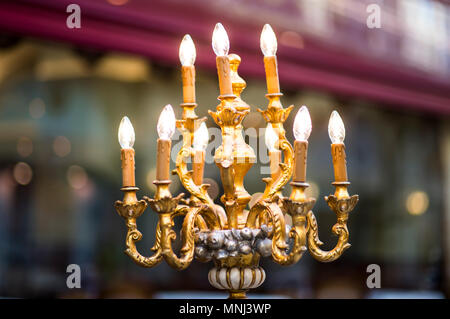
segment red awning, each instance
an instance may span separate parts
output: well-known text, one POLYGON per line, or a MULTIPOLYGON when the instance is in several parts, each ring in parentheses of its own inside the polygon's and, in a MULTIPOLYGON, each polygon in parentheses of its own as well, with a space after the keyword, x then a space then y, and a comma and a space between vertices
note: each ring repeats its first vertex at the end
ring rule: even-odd
MULTIPOLYGON (((234 19, 229 16, 222 16, 207 6, 199 6, 197 2, 190 3, 163 1, 129 0, 125 5, 119 6, 110 5, 106 0, 76 0, 81 9, 81 29, 69 29, 66 25, 67 16, 66 7, 75 1, 67 0, 17 0, 10 3, 0 2, 0 27, 14 33, 71 43, 81 46, 110 51, 120 51, 138 54, 168 64, 179 65, 178 54, 179 44, 184 34, 189 33, 195 41, 197 49, 196 67, 215 69, 215 57, 210 44, 212 31, 216 22, 220 21, 226 27, 231 40, 231 52, 239 54, 243 61, 239 72, 244 76, 264 77, 263 58, 259 48, 259 36, 262 26, 251 19, 234 19)), ((304 36, 302 48, 280 44, 278 51, 280 82, 285 89, 314 88, 341 95, 365 98, 382 103, 387 106, 443 114, 450 114, 450 80, 445 78, 358 54, 352 54, 304 36)), ((276 32, 281 31, 274 25, 276 32)))

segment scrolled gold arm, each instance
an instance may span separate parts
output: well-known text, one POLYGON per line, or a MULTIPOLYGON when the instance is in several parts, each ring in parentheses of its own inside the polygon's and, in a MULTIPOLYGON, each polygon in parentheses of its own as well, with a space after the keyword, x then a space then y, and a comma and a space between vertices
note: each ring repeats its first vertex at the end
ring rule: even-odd
POLYGON ((126 243, 126 248, 125 253, 136 263, 144 267, 154 267, 162 261, 162 252, 160 243, 161 233, 159 225, 156 230, 156 238, 154 246, 150 249, 155 253, 150 257, 146 257, 142 255, 137 251, 136 242, 142 239, 142 233, 137 228, 136 220, 145 210, 148 204, 143 200, 132 202, 128 202, 116 201, 115 207, 119 215, 125 219, 127 228, 126 243))
MULTIPOLYGON (((215 207, 213 200, 209 196, 207 192, 207 187, 210 185, 204 184, 197 186, 194 181, 192 175, 192 171, 189 171, 187 167, 187 160, 191 157, 192 153, 192 148, 189 146, 183 146, 179 152, 177 156, 176 163, 176 171, 178 175, 183 186, 189 191, 191 195, 195 196, 200 202, 200 204, 204 204, 210 207, 215 207)), ((205 219, 210 229, 217 229, 225 226, 227 222, 226 216, 221 210, 215 209, 216 210, 211 210, 206 213, 205 219)))
POLYGON ((280 99, 282 95, 281 93, 273 93, 266 95, 269 100, 269 104, 266 110, 257 109, 263 116, 266 122, 270 123, 274 129, 278 131, 279 138, 278 145, 284 154, 284 161, 278 165, 280 165, 281 173, 276 180, 267 179, 265 191, 262 197, 264 199, 271 199, 280 192, 290 179, 293 172, 293 148, 286 138, 283 124, 288 117, 294 106, 292 105, 285 109, 282 106, 280 99))
POLYGON ((324 251, 319 248, 323 243, 320 240, 318 234, 318 228, 317 221, 312 211, 308 212, 307 216, 308 222, 308 247, 311 254, 316 260, 323 262, 331 262, 339 258, 343 253, 347 249, 351 246, 348 242, 349 234, 347 227, 348 214, 354 209, 358 201, 358 195, 354 195, 350 197, 339 198, 333 195, 324 198, 331 209, 336 213, 337 219, 337 223, 333 226, 332 231, 335 235, 339 236, 336 246, 331 251, 324 251))
POLYGON ((207 186, 204 184, 200 186, 197 186, 194 181, 192 175, 192 171, 188 170, 187 161, 192 157, 193 153, 192 148, 189 146, 184 145, 179 152, 176 159, 176 172, 178 175, 182 184, 190 193, 192 195, 199 199, 202 203, 207 204, 212 204, 213 202, 209 196, 207 192, 207 186))
POLYGON ((161 240, 162 254, 167 263, 172 267, 178 270, 183 270, 187 268, 192 261, 194 256, 195 240, 195 233, 194 228, 197 217, 205 207, 203 206, 192 207, 182 206, 173 213, 166 213, 160 214, 161 240), (172 229, 174 216, 179 213, 179 210, 186 210, 187 212, 183 222, 181 235, 182 239, 182 247, 180 251, 181 257, 178 257, 174 252, 172 248, 172 243, 176 238, 176 232, 172 229))
MULTIPOLYGON (((158 196, 154 199, 144 197, 149 203, 151 207, 159 216, 158 230, 160 228, 159 246, 162 256, 170 266, 178 270, 182 270, 188 267, 192 261, 194 254, 195 228, 197 225, 200 229, 204 229, 204 221, 213 225, 215 230, 219 228, 219 224, 214 210, 206 205, 187 206, 178 204, 183 196, 183 193, 174 198, 170 196, 158 196), (172 247, 172 243, 176 238, 176 234, 173 229, 174 223, 174 218, 179 215, 185 215, 182 228, 181 235, 182 241, 181 256, 179 257, 175 254, 172 247)), ((157 186, 157 195, 160 186, 157 186)))
POLYGON ((297 263, 301 258, 306 250, 307 250, 306 245, 307 223, 306 217, 307 213, 311 210, 315 203, 315 199, 308 199, 301 202, 286 198, 282 198, 283 210, 292 217, 292 226, 288 236, 293 240, 292 248, 289 254, 283 253, 273 260, 282 265, 291 265, 297 263))
POLYGON ((250 228, 256 228, 256 222, 258 217, 266 213, 273 225, 272 248, 272 255, 273 259, 277 262, 281 262, 285 255, 285 251, 288 246, 286 242, 286 226, 284 217, 283 213, 277 203, 262 200, 264 201, 260 201, 253 206, 248 215, 247 220, 246 226, 250 228))
POLYGON ((284 129, 282 135, 281 133, 281 138, 278 143, 279 147, 284 153, 284 158, 283 163, 279 164, 281 170, 281 174, 279 176, 275 181, 271 181, 267 183, 266 188, 262 197, 264 199, 272 199, 287 183, 290 179, 292 175, 293 171, 293 149, 291 145, 285 137, 284 129))

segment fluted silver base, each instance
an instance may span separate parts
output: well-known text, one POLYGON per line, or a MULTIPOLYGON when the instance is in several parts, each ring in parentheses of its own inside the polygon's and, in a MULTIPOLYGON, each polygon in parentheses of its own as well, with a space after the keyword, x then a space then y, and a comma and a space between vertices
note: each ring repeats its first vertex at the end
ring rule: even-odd
POLYGON ((259 267, 247 268, 241 268, 237 267, 229 268, 218 268, 216 267, 210 270, 208 276, 209 281, 212 286, 218 289, 227 290, 230 292, 230 296, 233 297, 233 295, 242 295, 242 293, 245 298, 245 291, 259 287, 264 281, 266 277, 264 269, 258 266, 259 267))

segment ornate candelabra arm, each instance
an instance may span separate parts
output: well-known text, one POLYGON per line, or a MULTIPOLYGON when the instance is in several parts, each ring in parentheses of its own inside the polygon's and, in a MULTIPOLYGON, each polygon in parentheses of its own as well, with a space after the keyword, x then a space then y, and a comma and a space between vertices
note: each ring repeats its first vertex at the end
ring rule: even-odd
POLYGON ((284 251, 278 252, 276 250, 273 256, 274 261, 282 265, 291 265, 297 263, 307 249, 306 246, 307 222, 306 217, 307 213, 311 210, 315 203, 315 199, 307 199, 302 202, 286 198, 282 198, 283 210, 292 217, 292 227, 289 233, 289 238, 293 241, 291 250, 287 255, 284 251))
POLYGON ((262 197, 264 199, 270 199, 275 195, 281 191, 281 190, 287 183, 291 177, 293 172, 293 149, 292 147, 286 138, 283 124, 288 117, 293 108, 293 104, 284 110, 280 101, 281 93, 272 93, 266 95, 269 100, 269 104, 266 110, 257 109, 263 116, 266 122, 271 123, 273 129, 278 132, 279 139, 278 144, 279 148, 283 151, 284 155, 283 163, 280 163, 281 174, 279 176, 276 180, 272 180, 268 179, 264 193, 262 197))
POLYGON ((155 253, 150 257, 146 257, 142 255, 137 251, 136 242, 141 240, 142 236, 141 231, 137 230, 136 219, 128 219, 127 224, 128 230, 126 240, 126 248, 125 253, 135 261, 138 265, 150 268, 155 266, 161 262, 162 260, 161 246, 160 243, 161 231, 158 226, 156 229, 156 240, 154 246, 150 249, 155 253))
POLYGON ((192 147, 183 146, 179 152, 176 159, 176 172, 178 175, 182 184, 191 194, 199 199, 202 203, 207 204, 212 204, 213 202, 207 193, 207 187, 204 183, 200 186, 196 185, 193 179, 192 175, 192 171, 188 170, 187 161, 191 158, 192 154, 192 147))
POLYGON ((339 258, 343 253, 347 249, 351 246, 348 242, 349 234, 347 227, 348 214, 354 209, 358 201, 358 195, 354 195, 350 197, 346 196, 342 198, 338 196, 331 195, 325 198, 330 208, 336 213, 337 219, 337 223, 333 226, 332 231, 335 235, 339 236, 337 244, 331 251, 324 251, 319 248, 323 243, 320 240, 318 234, 318 227, 316 219, 312 211, 308 212, 307 216, 308 222, 308 247, 311 254, 316 260, 323 262, 331 262, 339 258))
POLYGON ((204 208, 204 206, 189 207, 185 206, 181 206, 173 212, 159 214, 160 219, 159 222, 161 229, 161 242, 162 254, 167 263, 172 267, 178 270, 183 270, 187 268, 193 260, 194 254, 195 227, 196 219, 204 208), (183 223, 181 235, 182 239, 181 257, 178 257, 174 252, 172 248, 172 243, 176 238, 176 232, 172 229, 174 216, 180 213, 180 210, 186 210, 187 212, 183 223))
MULTIPOLYGON (((174 171, 178 176, 183 186, 189 191, 193 198, 194 198, 200 202, 200 204, 204 204, 216 208, 216 206, 213 201, 209 196, 207 192, 208 184, 196 185, 196 184, 193 178, 193 172, 189 170, 187 164, 190 158, 195 154, 191 147, 192 143, 195 126, 195 121, 203 122, 206 118, 198 119, 193 110, 188 113, 183 112, 183 120, 177 121, 177 126, 181 131, 183 135, 183 145, 180 151, 178 152, 176 160, 176 170, 174 171)), ((227 218, 225 213, 222 209, 215 209, 206 213, 205 219, 210 229, 216 229, 223 227, 227 224, 227 218)), ((197 205, 197 203, 191 202, 192 205, 197 205)))
POLYGON ((283 131, 282 137, 279 141, 279 146, 281 150, 282 150, 284 154, 284 158, 283 163, 280 163, 281 174, 279 176, 275 181, 271 181, 267 183, 266 188, 262 197, 264 199, 272 199, 287 183, 290 179, 292 175, 293 171, 293 149, 290 143, 286 139, 283 131))
POLYGON ((286 242, 286 226, 284 216, 282 211, 276 202, 271 202, 263 200, 255 204, 250 211, 248 215, 247 220, 246 227, 252 228, 256 228, 256 222, 258 217, 264 214, 268 214, 269 218, 273 225, 272 242, 272 255, 275 261, 282 259, 288 246, 286 242))
POLYGON ((125 219, 127 228, 128 229, 126 237, 126 248, 125 253, 136 263, 144 267, 154 267, 162 261, 162 252, 160 243, 161 233, 159 225, 156 230, 156 239, 155 244, 151 250, 155 253, 150 257, 144 257, 137 251, 136 242, 142 239, 142 233, 137 228, 136 220, 145 210, 148 204, 143 200, 137 201, 136 194, 137 187, 123 189, 125 192, 124 201, 115 201, 115 207, 119 215, 125 219))
MULTIPOLYGON (((191 157, 192 153, 192 149, 189 147, 182 147, 177 156, 176 163, 176 172, 178 175, 182 184, 189 192, 199 200, 201 204, 209 205, 207 206, 212 207, 216 207, 213 201, 209 196, 207 192, 207 187, 210 185, 204 184, 200 186, 196 185, 193 179, 192 175, 192 171, 189 171, 187 167, 187 160, 191 157)), ((210 229, 219 229, 224 227, 227 223, 227 219, 226 215, 222 210, 218 209, 210 210, 203 213, 205 221, 210 229)))

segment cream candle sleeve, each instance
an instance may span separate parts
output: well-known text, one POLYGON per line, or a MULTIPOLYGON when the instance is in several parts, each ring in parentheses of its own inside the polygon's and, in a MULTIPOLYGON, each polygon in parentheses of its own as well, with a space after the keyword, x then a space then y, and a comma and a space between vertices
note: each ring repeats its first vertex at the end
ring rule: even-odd
POLYGON ((227 56, 217 56, 216 59, 216 63, 218 74, 219 81, 220 95, 229 95, 233 94, 232 88, 232 84, 230 74, 231 69, 230 68, 230 64, 229 60, 227 56))
POLYGON ((156 179, 159 181, 170 180, 170 156, 171 144, 171 140, 161 139, 157 139, 157 156, 156 179))
POLYGON ((123 188, 124 187, 135 187, 135 152, 133 148, 127 148, 121 150, 122 173, 123 188))
POLYGON ((306 182, 307 155, 308 146, 308 142, 306 141, 297 141, 297 139, 294 143, 294 170, 293 181, 296 182, 300 182, 302 183, 306 182))
POLYGON ((183 98, 183 103, 195 103, 196 99, 195 84, 195 67, 193 66, 182 66, 182 76, 183 98))
POLYGON ((345 144, 341 143, 339 144, 332 144, 331 146, 331 150, 333 162, 334 172, 335 178, 335 182, 347 182, 348 180, 346 162, 345 144))
POLYGON ((264 58, 264 62, 266 77, 267 86, 267 90, 269 94, 280 93, 280 88, 278 74, 277 65, 277 61, 276 56, 265 56, 264 58))

